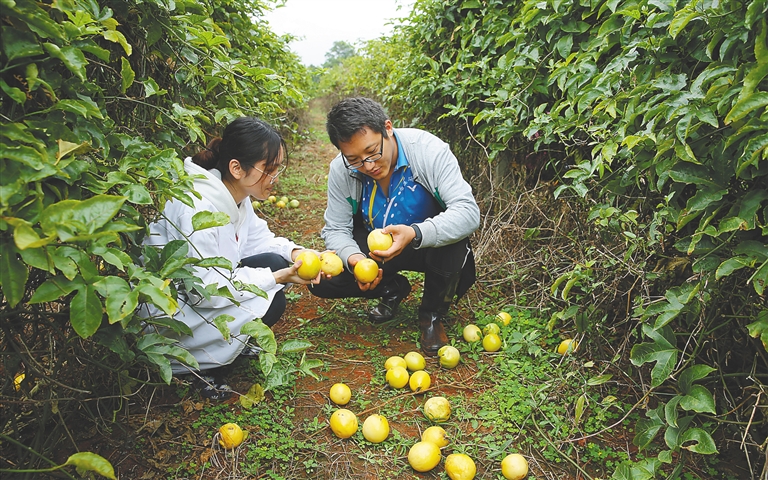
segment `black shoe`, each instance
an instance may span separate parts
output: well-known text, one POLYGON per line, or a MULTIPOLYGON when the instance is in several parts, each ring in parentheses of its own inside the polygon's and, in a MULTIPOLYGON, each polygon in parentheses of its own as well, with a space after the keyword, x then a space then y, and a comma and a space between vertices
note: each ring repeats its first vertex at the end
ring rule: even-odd
POLYGON ((233 389, 222 380, 210 375, 201 375, 195 377, 193 384, 202 398, 214 401, 223 401, 228 399, 233 395, 233 389))
POLYGON ((426 356, 436 356, 439 349, 448 343, 448 338, 442 323, 442 315, 436 312, 423 312, 419 311, 419 326, 421 334, 420 341, 422 350, 426 356))
POLYGON ((241 351, 240 356, 242 356, 253 359, 258 359, 262 351, 263 353, 263 348, 250 344, 246 344, 243 350, 241 351))
POLYGON ((369 321, 375 324, 382 323, 391 320, 394 316, 400 303, 407 297, 411 290, 411 285, 405 277, 401 277, 392 282, 384 291, 378 305, 368 312, 369 321))

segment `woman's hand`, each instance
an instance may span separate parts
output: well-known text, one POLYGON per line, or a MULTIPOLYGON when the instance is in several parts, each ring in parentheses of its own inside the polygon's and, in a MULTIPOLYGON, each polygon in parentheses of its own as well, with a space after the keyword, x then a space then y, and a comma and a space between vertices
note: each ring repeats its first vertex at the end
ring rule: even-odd
POLYGON ((306 285, 311 284, 318 284, 320 281, 323 274, 321 270, 314 279, 308 280, 301 278, 298 274, 298 269, 302 264, 303 261, 299 260, 289 267, 273 272, 276 283, 282 284, 291 283, 302 284, 306 285))

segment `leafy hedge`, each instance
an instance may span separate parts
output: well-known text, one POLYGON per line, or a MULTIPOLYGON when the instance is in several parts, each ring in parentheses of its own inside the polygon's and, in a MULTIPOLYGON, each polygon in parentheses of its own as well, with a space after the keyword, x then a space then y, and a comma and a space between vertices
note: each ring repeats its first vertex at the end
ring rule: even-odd
POLYGON ((746 426, 734 433, 730 421, 746 421, 751 411, 760 412, 755 422, 765 421, 764 405, 748 396, 766 386, 750 373, 768 371, 765 361, 754 361, 754 352, 768 348, 768 310, 765 303, 768 278, 768 55, 765 1, 587 0, 574 1, 420 0, 392 49, 367 51, 368 63, 392 65, 385 75, 366 78, 353 74, 344 88, 352 91, 359 84, 381 96, 395 117, 420 124, 461 145, 479 144, 480 161, 548 170, 560 182, 551 199, 585 206, 584 237, 573 238, 582 258, 563 271, 555 264, 544 265, 545 271, 558 273, 549 279, 551 299, 561 307, 553 314, 550 328, 570 322, 581 332, 594 334, 627 325, 632 347, 625 357, 651 377, 643 389, 650 406, 645 419, 638 423, 635 444, 642 448, 662 444, 657 457, 618 469, 614 478, 648 478, 664 470, 680 472, 689 453, 712 454, 718 451, 712 435, 742 439, 754 434, 753 445, 764 445, 765 437, 746 426), (722 399, 731 397, 749 407, 735 410, 722 399))
MULTIPOLYGON (((137 309, 142 302, 152 303, 170 315, 176 309, 178 285, 199 289, 204 295, 221 294, 198 284, 192 266, 221 265, 220 259, 187 259, 185 245, 173 244, 158 252, 141 248, 147 224, 170 197, 186 201, 191 180, 184 171, 182 157, 200 149, 222 124, 239 115, 259 115, 291 133, 296 131, 295 112, 305 107, 306 70, 281 38, 272 33, 259 18, 270 3, 261 0, 187 1, 122 1, 68 0, 46 3, 27 0, 2 0, 0 39, 0 272, 4 397, 22 398, 22 402, 4 403, 2 438, 16 444, 36 440, 33 448, 42 453, 55 444, 56 435, 41 435, 56 417, 50 403, 24 402, 27 397, 87 399, 101 388, 117 388, 124 395, 147 381, 131 377, 137 365, 146 365, 170 382, 169 358, 183 359, 194 365, 194 358, 161 335, 141 333, 144 325, 137 309), (35 408, 38 421, 24 427, 20 411, 35 408), (24 372, 25 378, 14 388, 14 374, 24 372), (85 370, 70 367, 85 362, 85 370)), ((182 332, 188 327, 169 318, 150 321, 182 332)), ((78 410, 62 401, 52 404, 63 414, 78 410)), ((199 229, 216 223, 200 218, 199 229)), ((30 454, 22 447, 20 457, 30 454)), ((226 336, 226 321, 220 327, 226 336)))

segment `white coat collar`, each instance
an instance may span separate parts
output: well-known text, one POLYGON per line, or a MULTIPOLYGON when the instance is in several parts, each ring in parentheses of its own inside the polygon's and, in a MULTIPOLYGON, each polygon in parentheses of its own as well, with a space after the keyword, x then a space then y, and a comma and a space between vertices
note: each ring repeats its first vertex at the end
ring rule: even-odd
POLYGON ((221 212, 225 213, 230 217, 230 221, 235 228, 235 232, 239 232, 240 228, 246 219, 246 208, 251 208, 249 202, 244 201, 237 205, 229 191, 222 181, 220 172, 216 169, 207 170, 192 162, 191 157, 185 158, 185 169, 189 174, 205 176, 202 178, 194 178, 194 189, 205 199, 209 201, 221 212))

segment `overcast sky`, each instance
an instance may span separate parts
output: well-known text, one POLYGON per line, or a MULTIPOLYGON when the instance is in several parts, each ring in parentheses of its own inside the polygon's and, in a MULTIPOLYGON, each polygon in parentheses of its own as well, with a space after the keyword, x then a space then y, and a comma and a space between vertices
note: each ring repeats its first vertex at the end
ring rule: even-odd
POLYGON ((330 49, 335 41, 345 41, 356 46, 357 41, 375 39, 392 32, 391 18, 407 17, 415 0, 287 0, 285 7, 278 8, 266 14, 265 18, 270 24, 273 31, 279 34, 289 33, 302 39, 289 44, 293 51, 299 55, 305 65, 313 65, 320 66, 325 60, 325 55, 330 49))

